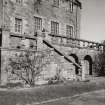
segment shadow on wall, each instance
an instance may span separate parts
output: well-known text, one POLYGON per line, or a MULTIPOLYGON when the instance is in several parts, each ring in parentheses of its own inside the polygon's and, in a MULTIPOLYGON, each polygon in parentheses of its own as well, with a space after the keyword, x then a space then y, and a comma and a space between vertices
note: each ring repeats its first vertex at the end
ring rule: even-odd
POLYGON ((84 57, 84 59, 86 62, 86 66, 87 70, 86 68, 88 75, 92 75, 93 74, 92 71, 92 67, 93 63, 92 65, 92 60, 91 56, 87 55, 84 57))
MULTIPOLYGON (((70 54, 69 56, 73 57, 73 58, 75 62, 75 63, 79 64, 79 60, 76 54, 70 54)), ((75 68, 75 74, 79 74, 79 69, 76 65, 75 68)))

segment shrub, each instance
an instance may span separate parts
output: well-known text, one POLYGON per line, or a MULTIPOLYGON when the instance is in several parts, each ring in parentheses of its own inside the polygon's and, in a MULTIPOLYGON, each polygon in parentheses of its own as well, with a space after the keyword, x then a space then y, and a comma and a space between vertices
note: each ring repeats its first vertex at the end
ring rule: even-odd
MULTIPOLYGON (((103 51, 101 51, 95 56, 95 60, 93 64, 94 64, 94 68, 95 72, 97 75, 98 76, 105 76, 105 48, 104 46, 103 51)), ((105 41, 103 41, 103 45, 105 42, 105 41)))
POLYGON ((11 68, 11 73, 16 75, 21 79, 24 81, 25 81, 25 83, 30 85, 31 87, 35 85, 35 81, 37 76, 39 76, 42 71, 44 66, 46 66, 46 65, 49 61, 46 60, 46 56, 48 55, 46 51, 44 52, 33 52, 35 53, 31 52, 27 51, 28 52, 24 52, 22 53, 21 51, 21 53, 17 55, 17 54, 13 57, 9 59, 9 65, 11 68))

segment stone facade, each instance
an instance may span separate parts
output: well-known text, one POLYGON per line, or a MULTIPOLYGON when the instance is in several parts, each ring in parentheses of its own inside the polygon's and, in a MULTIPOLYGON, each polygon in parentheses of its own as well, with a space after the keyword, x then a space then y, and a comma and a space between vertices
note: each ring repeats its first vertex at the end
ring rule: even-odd
MULTIPOLYGON (((22 34, 26 33, 26 34, 30 35, 34 35, 35 28, 35 22, 34 24, 35 19, 33 18, 38 17, 42 19, 42 28, 45 28, 50 34, 51 32, 51 21, 54 21, 59 23, 59 34, 62 35, 66 36, 66 25, 70 25, 73 26, 73 37, 80 38, 80 16, 81 18, 80 12, 80 8, 81 8, 77 1, 78 0, 74 0, 73 12, 70 12, 70 5, 69 1, 63 0, 59 0, 59 5, 58 7, 54 6, 53 0, 42 0, 39 2, 36 0, 29 0, 31 1, 26 0, 22 0, 22 3, 16 3, 16 0, 5 0, 3 5, 4 5, 3 9, 4 13, 4 24, 8 25, 10 28, 10 32, 16 33, 14 27, 15 29, 15 18, 23 19, 22 20, 22 26, 23 24, 22 34)), ((1 2, 3 1, 1 0, 0 0, 1 2)), ((2 6, 2 3, 1 4, 2 6)))
MULTIPOLYGON (((94 56, 94 54, 98 52, 96 51, 88 48, 77 48, 80 47, 80 42, 78 42, 78 40, 74 40, 75 38, 77 39, 81 38, 80 37, 80 32, 81 12, 81 3, 77 0, 71 0, 73 2, 69 2, 71 1, 69 0, 55 0, 58 1, 58 4, 54 4, 54 0, 4 0, 0 0, 0 27, 3 28, 2 37, 2 47, 16 48, 21 47, 21 42, 23 37, 24 37, 29 40, 29 41, 32 45, 32 49, 36 50, 36 46, 38 50, 44 50, 49 47, 48 46, 44 44, 42 40, 45 39, 49 41, 55 47, 52 49, 56 48, 63 53, 67 55, 69 59, 71 59, 71 63, 66 60, 65 57, 60 55, 54 51, 55 52, 53 58, 54 59, 51 63, 48 68, 52 68, 51 72, 47 76, 55 73, 52 67, 53 66, 62 69, 62 75, 66 78, 71 79, 75 78, 76 74, 79 74, 78 66, 77 68, 75 65, 76 62, 79 66, 80 65, 82 61, 86 60, 88 65, 89 65, 88 70, 92 69, 92 64, 94 56), (51 22, 55 22, 59 25, 55 27, 59 30, 54 31, 62 38, 47 36, 52 33, 51 32, 51 26, 52 28, 51 22), (72 36, 67 36, 67 27, 65 26, 71 26, 69 27, 73 29, 68 33, 72 36), (74 39, 68 42, 66 41, 71 39, 69 39, 63 38, 61 37, 74 38, 74 39), (42 31, 43 31, 45 36, 42 36, 41 30, 42 31), (63 44, 58 44, 58 42, 61 42, 61 39, 63 44), (35 19, 39 19, 36 22, 35 19), (17 26, 19 30, 16 30, 17 26), (37 33, 37 39, 36 36, 36 31, 37 33), (37 31, 36 27, 37 28, 39 29, 37 31), (74 65, 72 62, 75 62, 74 65), (35 25, 37 24, 38 26, 35 25), (72 47, 70 46, 73 45, 72 47)), ((5 71, 4 65, 6 64, 4 62, 8 57, 3 60, 5 55, 9 52, 5 54, 1 51, 2 56, 1 57, 1 62, 3 62, 3 67, 1 65, 1 82, 6 79, 7 76, 3 76, 7 73, 3 72, 5 71)), ((88 71, 87 74, 93 74, 88 71)))

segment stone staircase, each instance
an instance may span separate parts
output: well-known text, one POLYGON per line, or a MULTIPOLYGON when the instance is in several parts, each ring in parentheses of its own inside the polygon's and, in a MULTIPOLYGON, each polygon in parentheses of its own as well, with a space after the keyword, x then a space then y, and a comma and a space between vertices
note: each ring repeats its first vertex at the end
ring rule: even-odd
POLYGON ((79 64, 75 63, 76 62, 72 60, 69 56, 65 54, 60 50, 53 45, 47 40, 43 40, 43 43, 47 45, 49 48, 53 49, 54 53, 54 61, 58 66, 58 67, 61 72, 61 76, 67 79, 72 80, 76 78, 75 70, 75 66, 81 69, 81 66, 79 64))
POLYGON ((64 59, 71 63, 79 68, 81 68, 81 66, 75 62, 71 60, 68 56, 61 51, 60 51, 52 45, 49 41, 45 40, 43 40, 44 43, 51 48, 53 48, 55 52, 59 54, 60 56, 64 57, 64 59))

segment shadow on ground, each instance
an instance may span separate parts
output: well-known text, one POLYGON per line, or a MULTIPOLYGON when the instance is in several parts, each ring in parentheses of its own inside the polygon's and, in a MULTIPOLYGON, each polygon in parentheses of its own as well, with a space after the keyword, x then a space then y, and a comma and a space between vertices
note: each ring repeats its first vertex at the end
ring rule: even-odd
MULTIPOLYGON (((70 82, 63 84, 53 85, 37 87, 29 89, 12 89, 2 90, 1 88, 0 93, 0 105, 34 105, 33 103, 45 101, 52 99, 60 98, 61 97, 69 97, 73 96, 77 94, 81 94, 85 92, 90 92, 92 91, 105 89, 105 82, 97 82, 91 81, 93 82, 70 82)), ((66 99, 64 100, 66 101, 62 101, 62 104, 61 103, 55 104, 52 103, 46 104, 43 105, 51 105, 49 104, 53 105, 77 105, 76 103, 72 103, 71 102, 69 103, 71 104, 67 103, 68 98, 66 99)), ((84 103, 86 99, 87 101, 88 99, 86 98, 90 98, 89 97, 85 97, 83 98, 81 97, 83 96, 79 97, 79 99, 83 101, 84 103)), ((80 105, 88 105, 88 104, 77 104, 80 105)), ((101 101, 105 100, 102 97, 101 101)), ((77 101, 77 103, 81 102, 79 101, 77 101)), ((98 105, 96 104, 92 104, 93 105, 98 105)), ((101 104, 97 104, 99 105, 101 105, 101 104)), ((75 101, 76 102, 76 101, 78 98, 75 101)), ((89 105, 92 105, 90 104, 89 105)))

